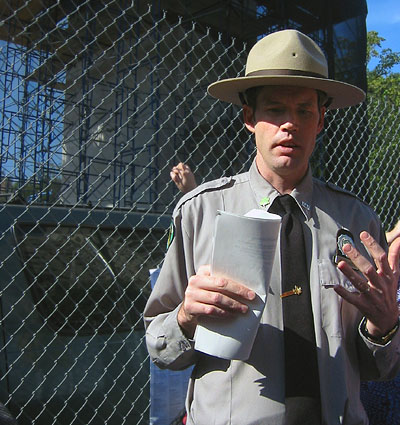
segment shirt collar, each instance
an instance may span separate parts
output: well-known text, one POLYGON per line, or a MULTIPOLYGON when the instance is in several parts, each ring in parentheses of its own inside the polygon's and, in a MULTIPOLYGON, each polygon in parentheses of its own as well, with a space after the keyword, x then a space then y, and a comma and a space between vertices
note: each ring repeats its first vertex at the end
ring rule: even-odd
MULTIPOLYGON (((255 159, 250 169, 250 184, 259 207, 268 210, 277 196, 281 194, 266 180, 262 177, 258 170, 255 159)), ((312 206, 313 178, 309 167, 306 175, 297 187, 290 194, 296 201, 300 209, 308 220, 311 218, 312 206)))

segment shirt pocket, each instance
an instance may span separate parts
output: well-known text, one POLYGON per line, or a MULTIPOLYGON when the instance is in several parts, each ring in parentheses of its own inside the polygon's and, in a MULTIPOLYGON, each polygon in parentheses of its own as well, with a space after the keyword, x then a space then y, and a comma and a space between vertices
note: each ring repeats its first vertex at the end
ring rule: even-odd
POLYGON ((321 315, 322 327, 329 338, 334 338, 329 344, 333 352, 335 352, 335 348, 341 339, 343 334, 342 330, 341 315, 342 299, 333 289, 334 286, 340 285, 348 289, 354 288, 345 275, 339 271, 331 260, 325 259, 318 259, 318 270, 320 289, 321 315))
POLYGON ((351 292, 355 292, 357 291, 347 277, 341 272, 337 268, 333 261, 325 259, 318 259, 318 266, 319 282, 321 287, 326 289, 331 288, 337 285, 343 286, 346 289, 351 292))

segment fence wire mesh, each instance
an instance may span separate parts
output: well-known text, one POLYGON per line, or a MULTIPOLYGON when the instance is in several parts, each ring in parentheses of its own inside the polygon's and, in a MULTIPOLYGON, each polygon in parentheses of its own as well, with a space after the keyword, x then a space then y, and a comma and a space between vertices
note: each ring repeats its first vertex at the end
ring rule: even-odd
MULTIPOLYGON (((180 194, 168 176, 172 166, 182 160, 191 166, 199 182, 247 170, 254 154, 254 144, 242 123, 240 109, 214 100, 206 94, 207 85, 220 78, 242 75, 249 45, 162 10, 159 2, 133 1, 16 0, 0 2, 0 95, 1 107, 0 302, 1 335, 0 340, 0 398, 21 424, 149 424, 149 362, 143 339, 142 311, 150 290, 149 270, 161 264, 171 212, 180 194)), ((345 110, 329 112, 311 162, 316 175, 350 190, 374 206, 388 230, 400 216, 399 131, 396 107, 380 99, 369 99, 363 105, 345 110)))

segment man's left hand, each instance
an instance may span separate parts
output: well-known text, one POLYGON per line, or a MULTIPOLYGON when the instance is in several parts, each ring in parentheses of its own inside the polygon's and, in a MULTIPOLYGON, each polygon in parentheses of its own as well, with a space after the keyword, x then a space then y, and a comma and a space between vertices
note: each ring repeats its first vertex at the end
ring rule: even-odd
POLYGON ((399 277, 400 238, 395 239, 390 246, 388 255, 384 250, 375 240, 370 234, 364 231, 360 235, 360 239, 375 262, 376 268, 371 264, 369 260, 362 256, 354 246, 347 244, 343 247, 344 252, 362 274, 356 272, 344 261, 339 262, 338 269, 345 274, 353 285, 359 292, 350 292, 341 286, 335 286, 335 291, 347 301, 357 307, 362 314, 367 318, 367 330, 370 335, 376 337, 380 337, 387 334, 396 324, 399 317, 399 313, 397 301, 397 293, 399 277))

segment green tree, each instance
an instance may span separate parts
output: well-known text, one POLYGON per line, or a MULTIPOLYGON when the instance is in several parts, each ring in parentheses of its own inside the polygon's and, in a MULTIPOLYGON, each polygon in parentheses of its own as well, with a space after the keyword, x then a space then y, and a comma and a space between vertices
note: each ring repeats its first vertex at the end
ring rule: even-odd
POLYGON ((393 226, 398 219, 400 214, 400 126, 398 116, 398 109, 400 105, 400 73, 393 71, 394 66, 400 64, 400 53, 384 47, 385 39, 374 30, 367 33, 367 62, 370 66, 367 70, 368 96, 368 115, 370 139, 370 147, 369 162, 371 187, 370 194, 370 201, 374 206, 381 218, 387 230, 393 226), (371 60, 377 59, 375 66, 371 67, 371 60))
POLYGON ((400 52, 394 52, 389 48, 383 48, 382 45, 386 40, 375 31, 369 31, 367 35, 367 64, 370 64, 371 60, 374 58, 378 60, 377 64, 371 69, 367 69, 367 73, 368 91, 370 95, 388 98, 393 101, 398 105, 400 100, 400 73, 393 72, 393 66, 400 64, 400 52))

